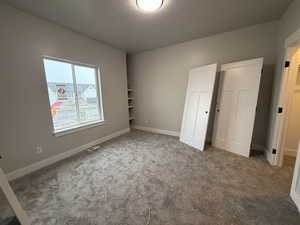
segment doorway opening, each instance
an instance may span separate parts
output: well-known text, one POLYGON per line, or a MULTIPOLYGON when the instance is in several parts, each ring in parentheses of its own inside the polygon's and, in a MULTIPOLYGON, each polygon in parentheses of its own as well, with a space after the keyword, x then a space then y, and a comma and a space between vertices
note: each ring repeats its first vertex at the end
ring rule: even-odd
POLYGON ((278 152, 275 159, 275 165, 282 167, 283 165, 288 166, 294 167, 296 158, 298 151, 300 136, 300 117, 299 119, 300 111, 300 42, 292 47, 287 49, 286 53, 287 59, 284 66, 283 77, 281 85, 281 92, 280 92, 277 116, 277 125, 276 129, 277 135, 277 140, 278 152))
POLYGON ((282 149, 282 153, 280 165, 288 166, 294 168, 296 159, 297 153, 300 137, 300 117, 299 119, 300 111, 300 47, 297 45, 291 58, 291 61, 287 62, 287 65, 289 69, 285 91, 286 99, 285 101, 286 105, 285 126, 283 132, 282 149))
POLYGON ((300 213, 300 147, 299 145, 300 137, 300 63, 300 29, 285 40, 285 61, 283 64, 284 68, 283 68, 281 85, 280 89, 278 105, 275 124, 275 129, 273 143, 274 148, 273 150, 274 158, 270 161, 272 165, 283 166, 288 166, 295 171, 293 171, 293 176, 290 195, 294 202, 297 206, 300 213))

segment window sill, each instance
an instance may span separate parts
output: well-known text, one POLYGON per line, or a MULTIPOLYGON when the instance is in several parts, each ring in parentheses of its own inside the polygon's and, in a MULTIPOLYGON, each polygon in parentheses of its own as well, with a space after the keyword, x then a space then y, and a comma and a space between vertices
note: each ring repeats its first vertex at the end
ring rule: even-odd
POLYGON ((100 126, 106 123, 104 122, 106 121, 98 121, 94 123, 90 123, 88 124, 75 127, 64 130, 59 131, 52 134, 56 137, 59 137, 73 133, 88 129, 93 127, 100 126))

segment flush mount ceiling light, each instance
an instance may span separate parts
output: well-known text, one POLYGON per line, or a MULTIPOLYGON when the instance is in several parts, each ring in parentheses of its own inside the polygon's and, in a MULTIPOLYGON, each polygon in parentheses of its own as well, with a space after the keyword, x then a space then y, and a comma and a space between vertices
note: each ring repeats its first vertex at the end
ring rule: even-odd
POLYGON ((157 9, 161 8, 162 4, 163 4, 163 0, 136 0, 136 3, 139 8, 145 11, 151 12, 154 11, 159 10, 157 9))

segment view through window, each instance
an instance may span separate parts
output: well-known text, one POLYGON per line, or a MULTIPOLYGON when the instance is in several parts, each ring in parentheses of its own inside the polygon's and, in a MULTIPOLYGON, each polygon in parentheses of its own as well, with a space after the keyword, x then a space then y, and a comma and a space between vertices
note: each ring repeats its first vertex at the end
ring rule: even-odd
POLYGON ((55 133, 91 124, 103 121, 103 117, 102 112, 99 95, 100 91, 98 85, 99 84, 98 79, 97 68, 68 62, 49 58, 44 58, 44 66, 48 88, 48 92, 50 103, 50 107, 55 133))

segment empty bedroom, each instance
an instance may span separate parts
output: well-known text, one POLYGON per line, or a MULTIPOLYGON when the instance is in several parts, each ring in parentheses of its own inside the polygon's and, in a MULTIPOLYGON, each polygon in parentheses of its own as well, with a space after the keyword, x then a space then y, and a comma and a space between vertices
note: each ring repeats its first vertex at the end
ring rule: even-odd
POLYGON ((300 0, 184 0, 0 0, 0 144, 0 225, 300 225, 300 97, 300 0))

